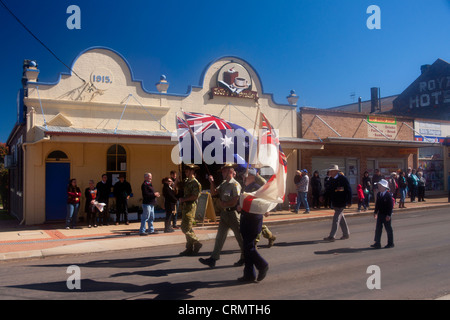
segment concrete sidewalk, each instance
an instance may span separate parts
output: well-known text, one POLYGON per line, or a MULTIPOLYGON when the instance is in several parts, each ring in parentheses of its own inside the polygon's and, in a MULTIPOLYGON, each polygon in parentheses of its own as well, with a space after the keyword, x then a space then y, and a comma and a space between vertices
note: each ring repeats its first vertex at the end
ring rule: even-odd
MULTIPOLYGON (((96 228, 92 228, 82 225, 75 229, 66 230, 63 224, 55 225, 49 224, 34 226, 19 226, 17 220, 0 220, 0 261, 34 258, 43 258, 52 256, 71 255, 150 247, 171 244, 180 244, 180 252, 184 249, 185 237, 179 228, 174 233, 163 233, 164 222, 158 221, 153 224, 160 233, 155 235, 139 236, 139 230, 140 222, 132 222, 128 225, 118 225, 100 226, 96 228)), ((305 221, 313 219, 330 219, 335 211, 329 209, 312 210, 309 214, 295 214, 288 211, 282 211, 272 212, 269 217, 264 218, 264 223, 268 225, 305 221)), ((450 207, 447 196, 428 198, 425 202, 405 203, 406 209, 399 209, 395 207, 394 214, 399 214, 413 210, 425 210, 440 207, 450 207)), ((217 230, 218 222, 195 227, 195 231, 201 241, 215 238, 217 230)), ((373 207, 365 212, 358 212, 356 204, 345 210, 345 215, 372 215, 373 207)), ((231 231, 229 235, 233 235, 231 231)))

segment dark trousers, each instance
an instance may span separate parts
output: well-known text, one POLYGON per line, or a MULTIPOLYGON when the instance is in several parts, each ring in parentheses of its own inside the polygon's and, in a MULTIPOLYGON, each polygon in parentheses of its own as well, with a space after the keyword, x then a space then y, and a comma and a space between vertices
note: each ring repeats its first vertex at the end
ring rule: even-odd
MULTIPOLYGON (((102 225, 109 225, 109 205, 106 205, 103 209, 103 211, 98 213, 99 219, 99 224, 102 225)), ((100 200, 99 202, 101 202, 100 200)))
POLYGON ((255 243, 255 239, 262 232, 263 215, 249 213, 242 211, 240 221, 240 231, 242 235, 243 240, 244 262, 245 260, 244 275, 245 278, 254 279, 256 278, 255 269, 261 270, 268 266, 268 262, 263 258, 261 257, 256 248, 255 243))
POLYGON ((418 189, 418 201, 424 201, 425 191, 425 186, 419 186, 418 189))
POLYGON ((386 215, 382 214, 378 214, 377 217, 376 227, 375 234, 375 240, 374 238, 375 243, 379 243, 381 242, 381 238, 383 226, 385 227, 388 239, 388 244, 390 245, 394 243, 393 234, 393 230, 391 225, 392 219, 388 221, 386 221, 386 215))
POLYGON ((126 199, 117 199, 116 202, 116 221, 117 223, 120 222, 120 217, 123 213, 124 217, 123 222, 128 222, 128 199, 124 198, 126 199))
POLYGON ((94 207, 94 208, 89 207, 88 211, 86 212, 87 214, 87 221, 88 225, 97 225, 97 214, 98 210, 94 207))

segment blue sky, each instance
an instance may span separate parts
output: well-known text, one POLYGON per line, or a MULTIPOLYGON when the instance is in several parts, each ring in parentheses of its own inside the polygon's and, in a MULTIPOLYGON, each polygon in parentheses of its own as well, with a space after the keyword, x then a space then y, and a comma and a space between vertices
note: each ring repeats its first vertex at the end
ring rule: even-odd
MULTIPOLYGON (((226 55, 238 56, 251 64, 259 73, 266 93, 273 93, 275 102, 285 103, 290 90, 294 89, 300 97, 298 105, 324 108, 352 103, 351 93, 366 100, 370 99, 370 87, 380 87, 382 96, 399 94, 420 75, 420 65, 432 64, 438 57, 450 62, 450 0, 341 0, 249 1, 223 2, 198 0, 88 1, 81 0, 61 1, 25 1, 2 0, 22 21, 31 30, 69 66, 78 53, 91 46, 104 46, 116 50, 128 60, 136 78, 142 80, 147 89, 152 90, 160 75, 165 74, 170 84, 169 93, 186 93, 188 86, 198 84, 203 69, 213 60, 226 55), (73 4, 81 8, 81 30, 69 30, 65 24, 70 15, 66 13, 67 7, 73 4), (366 11, 371 4, 381 8, 381 30, 369 30, 365 24, 370 15, 366 11)), ((60 72, 67 72, 67 68, 59 62, 12 18, 0 4, 0 58, 1 63, 0 82, 0 142, 5 142, 15 123, 17 90, 21 87, 22 65, 24 59, 37 60, 40 71, 39 80, 45 82, 56 81, 60 72)))

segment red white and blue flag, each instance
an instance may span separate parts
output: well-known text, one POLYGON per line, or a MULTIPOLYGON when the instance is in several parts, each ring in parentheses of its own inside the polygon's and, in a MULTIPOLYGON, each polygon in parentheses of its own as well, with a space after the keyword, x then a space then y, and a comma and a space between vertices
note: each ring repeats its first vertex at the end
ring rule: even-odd
MULTIPOLYGON (((246 169, 249 156, 251 141, 253 137, 247 130, 240 126, 213 115, 193 112, 183 112, 183 117, 177 116, 177 134, 180 144, 185 146, 180 155, 184 162, 189 163, 201 163, 202 160, 209 164, 215 163, 220 164, 227 162, 232 162, 237 163, 240 169, 246 169), (192 145, 183 144, 183 139, 196 139, 192 145), (187 145, 190 150, 185 150, 187 145)), ((256 141, 253 145, 255 147, 256 141)))
POLYGON ((261 188, 254 192, 248 193, 242 193, 240 197, 240 206, 244 211, 256 214, 263 214, 275 208, 280 203, 284 202, 286 190, 287 164, 287 159, 280 145, 279 138, 276 131, 266 118, 261 112, 260 127, 263 133, 258 141, 258 156, 259 166, 270 167, 274 173, 268 181, 261 188))

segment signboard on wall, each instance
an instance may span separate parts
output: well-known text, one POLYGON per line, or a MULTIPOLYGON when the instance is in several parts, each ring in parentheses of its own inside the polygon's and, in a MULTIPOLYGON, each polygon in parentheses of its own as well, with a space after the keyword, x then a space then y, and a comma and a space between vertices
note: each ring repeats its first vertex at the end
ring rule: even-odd
POLYGON ((251 99, 258 101, 259 97, 257 92, 252 90, 253 83, 250 74, 246 68, 240 64, 235 62, 231 62, 222 66, 218 73, 217 83, 216 87, 211 88, 210 95, 211 100, 216 96, 231 97, 251 99))
POLYGON ((394 139, 397 135, 397 122, 395 117, 385 117, 374 115, 368 115, 367 120, 368 124, 368 138, 385 139, 394 139))

